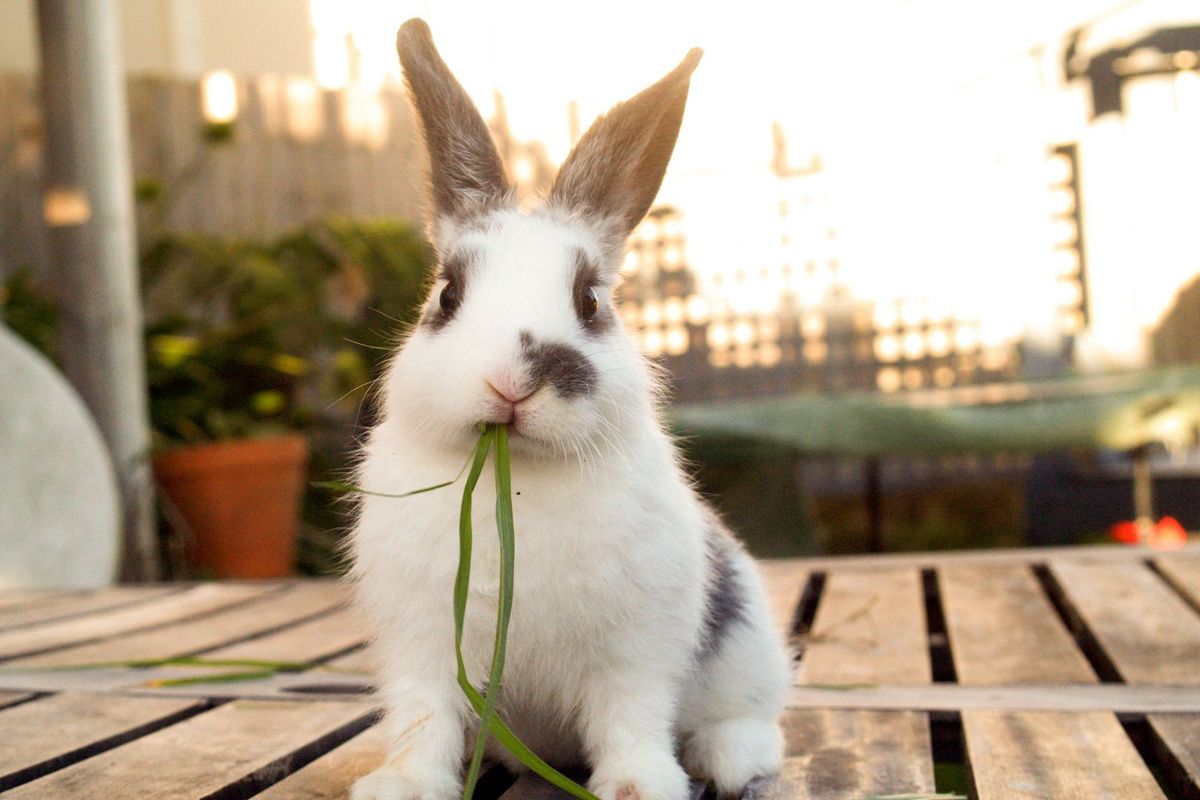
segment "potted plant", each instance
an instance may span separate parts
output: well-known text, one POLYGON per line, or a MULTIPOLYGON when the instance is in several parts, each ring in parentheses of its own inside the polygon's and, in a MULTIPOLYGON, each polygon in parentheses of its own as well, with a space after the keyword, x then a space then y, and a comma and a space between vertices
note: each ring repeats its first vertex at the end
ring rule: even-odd
POLYGON ((431 254, 422 237, 404 223, 331 220, 266 240, 199 234, 165 234, 142 253, 142 273, 151 421, 154 432, 154 468, 172 525, 185 531, 187 557, 191 570, 216 576, 267 577, 290 573, 297 557, 297 534, 305 529, 318 546, 306 545, 302 558, 311 569, 333 569, 335 542, 327 531, 342 522, 330 515, 328 496, 306 496, 313 524, 302 530, 298 515, 310 478, 341 477, 353 442, 353 431, 371 377, 391 348, 399 322, 412 320, 431 254))
POLYGON ((191 234, 164 237, 143 256, 148 385, 155 450, 154 470, 172 517, 187 532, 187 559, 192 570, 216 576, 267 577, 289 574, 295 558, 298 510, 305 482, 308 445, 302 433, 306 415, 298 398, 309 363, 300 353, 306 340, 305 295, 265 246, 237 239, 191 234))

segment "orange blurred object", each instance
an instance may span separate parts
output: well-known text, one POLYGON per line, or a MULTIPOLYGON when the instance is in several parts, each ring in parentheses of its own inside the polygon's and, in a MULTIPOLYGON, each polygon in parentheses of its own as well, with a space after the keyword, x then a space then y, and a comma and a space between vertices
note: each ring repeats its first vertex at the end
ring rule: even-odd
POLYGON ((308 454, 307 440, 300 436, 292 435, 278 437, 224 441, 176 450, 154 457, 154 470, 159 483, 190 528, 188 554, 191 567, 203 576, 250 578, 282 577, 291 573, 295 556, 298 517, 308 454))
POLYGON ((1187 541, 1187 533, 1177 519, 1168 516, 1160 519, 1156 525, 1152 534, 1150 544, 1154 547, 1161 549, 1175 549, 1183 547, 1187 541))
MULTIPOLYGON (((1187 541, 1187 533, 1177 519, 1166 515, 1150 528, 1149 535, 1145 543, 1151 547, 1158 549, 1175 549, 1183 547, 1187 541)), ((1139 536, 1139 527, 1137 521, 1123 521, 1110 526, 1109 535, 1112 540, 1127 544, 1139 544, 1141 540, 1139 536)))

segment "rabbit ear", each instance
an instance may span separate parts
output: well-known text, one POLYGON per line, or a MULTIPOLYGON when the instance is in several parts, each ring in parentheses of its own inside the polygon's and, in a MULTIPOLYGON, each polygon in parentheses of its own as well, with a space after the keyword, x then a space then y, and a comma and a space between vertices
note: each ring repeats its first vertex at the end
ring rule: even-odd
POLYGON ((430 30, 424 20, 413 18, 402 24, 397 36, 397 48, 407 85, 421 124, 430 159, 432 196, 438 217, 463 218, 504 202, 511 195, 501 159, 486 124, 465 91, 442 60, 433 42, 430 30))
POLYGON ((658 82, 627 101, 619 104, 595 122, 576 145, 562 166, 550 194, 550 204, 600 219, 616 228, 623 240, 645 215, 658 192, 677 138, 686 102, 691 76, 703 53, 695 47, 676 68, 658 82))

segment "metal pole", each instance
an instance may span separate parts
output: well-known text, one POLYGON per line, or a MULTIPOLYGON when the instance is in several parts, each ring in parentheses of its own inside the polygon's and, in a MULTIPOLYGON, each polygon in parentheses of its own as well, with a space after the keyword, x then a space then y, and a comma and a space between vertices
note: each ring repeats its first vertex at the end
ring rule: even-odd
POLYGON ((111 450, 121 484, 125 530, 123 579, 151 580, 159 576, 149 455, 150 444, 136 255, 135 228, 124 77, 118 44, 116 3, 111 0, 37 0, 46 138, 44 169, 44 213, 62 313, 62 353, 64 370, 90 407, 111 450))
POLYGON ((1148 445, 1142 445, 1131 450, 1133 499, 1135 524, 1140 542, 1144 544, 1149 541, 1154 526, 1153 489, 1152 477, 1148 445))
POLYGON ((879 457, 869 457, 864 463, 865 502, 868 527, 867 552, 874 553, 880 553, 884 551, 883 523, 883 502, 881 461, 879 457))

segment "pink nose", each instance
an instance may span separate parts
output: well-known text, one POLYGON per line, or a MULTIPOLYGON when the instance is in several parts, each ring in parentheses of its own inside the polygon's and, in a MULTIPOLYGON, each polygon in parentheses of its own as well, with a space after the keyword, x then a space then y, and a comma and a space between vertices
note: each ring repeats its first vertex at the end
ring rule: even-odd
POLYGON ((531 396, 536 389, 531 390, 517 387, 501 382, 503 388, 498 387, 494 382, 488 380, 488 387, 497 397, 515 406, 531 396))

